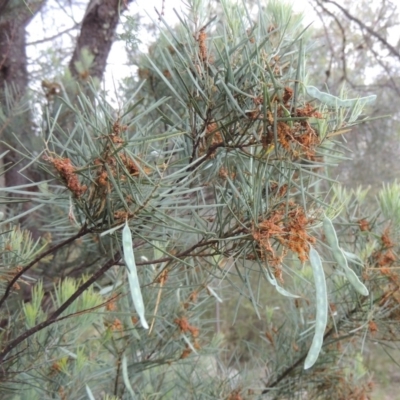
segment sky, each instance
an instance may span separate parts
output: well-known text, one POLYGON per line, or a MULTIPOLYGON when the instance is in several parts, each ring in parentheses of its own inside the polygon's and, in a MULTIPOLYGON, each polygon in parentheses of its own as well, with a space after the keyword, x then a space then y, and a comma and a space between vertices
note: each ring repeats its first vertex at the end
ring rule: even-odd
MULTIPOLYGON (((50 50, 54 52, 54 59, 57 59, 57 47, 73 46, 72 39, 74 33, 73 29, 83 18, 87 2, 86 0, 79 3, 75 1, 63 2, 56 0, 48 0, 44 14, 39 13, 32 21, 28 28, 28 43, 32 43, 27 49, 28 57, 35 61, 40 52, 47 53, 51 44, 50 50), (46 41, 42 42, 43 39, 52 37, 63 31, 68 31, 65 35, 55 38, 54 42, 46 41)), ((114 89, 121 77, 128 76, 136 72, 132 66, 128 65, 123 41, 115 41, 108 59, 108 65, 105 76, 105 89, 110 93, 111 99, 115 103, 114 89)), ((163 9, 163 0, 137 0, 129 4, 128 10, 123 14, 133 16, 139 13, 144 25, 158 20, 158 13, 163 9)), ((186 8, 183 0, 164 0, 164 17, 171 25, 178 21, 174 8, 178 11, 186 8)), ((293 2, 293 7, 296 12, 304 12, 304 20, 305 24, 311 23, 318 18, 307 0, 297 0, 293 2)), ((140 32, 140 39, 143 43, 140 47, 141 51, 145 52, 152 38, 143 28, 140 32)), ((45 68, 35 63, 29 66, 30 70, 45 68)), ((41 91, 40 82, 33 83, 34 89, 41 91)), ((60 74, 65 66, 60 65, 60 74)), ((51 81, 55 77, 47 77, 51 81)))

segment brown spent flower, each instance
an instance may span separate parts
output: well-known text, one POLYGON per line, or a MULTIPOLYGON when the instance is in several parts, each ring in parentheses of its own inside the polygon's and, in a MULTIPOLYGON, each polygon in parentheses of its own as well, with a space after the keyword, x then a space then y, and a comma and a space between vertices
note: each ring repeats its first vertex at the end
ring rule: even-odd
POLYGON ((107 311, 115 311, 117 308, 116 298, 114 297, 112 298, 107 302, 106 307, 105 307, 107 311))
POLYGON ((174 320, 175 324, 177 324, 179 328, 182 333, 189 332, 190 332, 193 338, 197 338, 199 334, 199 330, 197 327, 190 325, 186 317, 181 317, 183 318, 175 318, 174 320))
POLYGON ((185 349, 183 351, 180 357, 180 359, 184 359, 188 357, 192 352, 193 351, 189 348, 188 344, 185 349))
POLYGON ((130 158, 129 158, 124 154, 119 154, 120 159, 127 169, 130 175, 134 176, 138 176, 140 171, 135 161, 130 158))
POLYGON ((263 96, 257 96, 253 98, 253 101, 255 105, 262 105, 264 103, 264 99, 263 96))
POLYGON ((369 320, 368 326, 369 324, 369 329, 372 335, 374 335, 378 330, 378 328, 375 322, 371 320, 370 322, 369 320))
POLYGON ((145 80, 149 78, 151 74, 149 70, 147 69, 139 68, 138 70, 138 74, 140 79, 145 80))
POLYGON ((385 248, 390 248, 394 246, 394 245, 391 239, 390 238, 390 230, 388 226, 383 233, 381 237, 382 242, 385 248))
POLYGON ((189 301, 190 301, 194 303, 196 302, 198 297, 198 293, 197 291, 193 291, 189 296, 189 301))
MULTIPOLYGON (((200 142, 199 149, 199 155, 203 155, 209 148, 209 147, 213 146, 217 147, 219 145, 223 143, 223 138, 219 130, 218 131, 218 126, 216 122, 212 122, 208 124, 206 128, 206 132, 204 140, 200 142)), ((210 155, 211 159, 215 154, 215 149, 210 155)))
POLYGON ((277 128, 278 139, 284 149, 289 153, 296 157, 297 157, 301 154, 305 155, 307 159, 315 159, 315 150, 320 141, 317 134, 307 121, 303 121, 299 123, 295 123, 292 128, 285 121, 278 121, 277 128))
POLYGON ((289 87, 285 87, 284 90, 283 98, 282 99, 284 104, 286 104, 293 96, 293 89, 292 89, 289 87))
POLYGON ((229 395, 227 399, 228 400, 243 400, 243 398, 240 393, 241 390, 239 389, 234 389, 229 395))
POLYGON ((122 132, 126 131, 128 127, 126 126, 128 125, 122 125, 119 120, 116 120, 113 125, 112 133, 119 136, 121 133, 122 132))
POLYGON ((358 221, 359 226, 361 231, 370 231, 370 226, 368 220, 364 219, 362 219, 358 221))
POLYGON ((199 54, 200 58, 203 62, 207 61, 208 56, 207 53, 206 41, 207 35, 205 32, 205 28, 202 28, 199 33, 198 39, 199 47, 199 54))
POLYGON ((311 221, 307 217, 303 208, 299 205, 292 202, 287 216, 284 204, 271 213, 270 217, 260 222, 258 228, 254 228, 252 232, 253 237, 258 243, 263 253, 260 255, 266 257, 271 265, 276 268, 275 273, 278 278, 282 278, 279 273, 279 266, 286 255, 287 250, 297 253, 299 259, 303 262, 308 260, 309 244, 315 242, 315 238, 308 234, 307 228, 311 221), (272 240, 278 241, 286 250, 282 252, 281 256, 277 256, 274 251, 272 240))
POLYGON ((123 325, 121 321, 117 318, 115 318, 115 320, 113 322, 111 326, 111 330, 116 331, 122 331, 123 329, 123 325))
POLYGON ((222 166, 219 171, 219 177, 225 180, 226 179, 229 177, 229 178, 234 179, 236 177, 236 173, 234 172, 229 172, 229 170, 225 167, 222 166))
POLYGON ((265 336, 272 345, 274 345, 274 340, 272 334, 270 332, 266 331, 265 334, 265 336))
POLYGON ((320 112, 316 111, 315 106, 314 108, 311 104, 307 103, 303 108, 300 108, 296 109, 296 116, 299 117, 312 117, 320 119, 324 118, 323 117, 323 116, 320 112))
POLYGON ((127 212, 124 210, 122 211, 118 211, 114 212, 114 219, 117 220, 121 220, 126 221, 124 220, 129 219, 134 215, 130 212, 127 212))
POLYGON ((172 76, 171 72, 167 69, 163 70, 163 75, 168 79, 170 79, 172 76))
POLYGON ((64 181, 65 181, 69 190, 77 197, 79 197, 83 195, 87 189, 87 185, 81 185, 78 178, 76 174, 76 168, 71 164, 71 160, 68 158, 58 158, 46 157, 45 159, 53 164, 53 165, 59 173, 64 181))

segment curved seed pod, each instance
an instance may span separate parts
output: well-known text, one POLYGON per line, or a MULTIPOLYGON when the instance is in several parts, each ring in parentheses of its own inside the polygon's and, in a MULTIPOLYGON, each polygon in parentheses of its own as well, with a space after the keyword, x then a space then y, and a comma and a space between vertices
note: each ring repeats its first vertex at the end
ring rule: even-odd
POLYGON ((320 353, 323 343, 323 338, 327 324, 328 314, 328 301, 326 284, 324 271, 320 257, 317 251, 311 246, 310 247, 309 257, 313 272, 316 291, 316 311, 315 330, 313 340, 305 361, 304 369, 308 369, 314 365, 320 353))
POLYGON ((337 248, 332 248, 332 251, 334 258, 339 266, 340 266, 346 271, 348 268, 349 270, 347 259, 344 254, 341 248, 339 247, 335 247, 337 248))
POLYGON ((343 248, 342 251, 348 261, 350 261, 362 267, 364 265, 360 257, 357 255, 353 253, 346 251, 343 248))
POLYGON ((95 398, 89 386, 86 383, 86 390, 89 400, 95 400, 95 398))
POLYGON ((293 294, 288 291, 280 286, 279 285, 275 277, 268 272, 270 271, 266 271, 266 276, 268 280, 276 289, 280 294, 286 297, 299 298, 300 298, 300 296, 293 294))
POLYGON ((143 328, 148 329, 149 327, 146 320, 144 315, 145 313, 144 305, 140 287, 138 278, 137 273, 133 249, 132 238, 131 232, 128 225, 127 220, 122 233, 122 240, 124 256, 125 261, 128 268, 128 280, 134 306, 139 316, 141 324, 143 328))
POLYGON ((123 381, 125 385, 126 388, 131 396, 132 399, 136 398, 136 396, 135 392, 134 392, 130 382, 128 370, 127 359, 126 355, 124 353, 122 360, 122 371, 123 381))
POLYGON ((336 232, 331 220, 325 216, 323 222, 323 228, 326 239, 329 245, 332 249, 340 247, 339 246, 338 239, 336 233, 336 232))
POLYGON ((350 99, 341 99, 337 97, 325 92, 321 92, 320 90, 313 86, 306 86, 306 90, 308 95, 319 100, 323 103, 328 105, 332 107, 340 106, 341 107, 347 107, 349 108, 354 106, 358 103, 364 106, 365 104, 373 103, 376 99, 377 95, 372 95, 365 97, 350 99))
MULTIPOLYGON (((354 271, 354 270, 349 267, 346 260, 346 267, 344 271, 348 280, 353 287, 362 295, 367 296, 369 295, 369 292, 366 286, 361 282, 359 278, 354 271)), ((339 249, 345 259, 346 259, 346 258, 342 249, 339 249)))
POLYGON ((350 284, 361 294, 368 297, 369 292, 365 285, 362 283, 354 271, 348 265, 347 259, 343 250, 339 246, 339 245, 335 229, 330 219, 325 216, 323 222, 323 227, 326 239, 333 252, 333 255, 338 265, 342 267, 350 284))

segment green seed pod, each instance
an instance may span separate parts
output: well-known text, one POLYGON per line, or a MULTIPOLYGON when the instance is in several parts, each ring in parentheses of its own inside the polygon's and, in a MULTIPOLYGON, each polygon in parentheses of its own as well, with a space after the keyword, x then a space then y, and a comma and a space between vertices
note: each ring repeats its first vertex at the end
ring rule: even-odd
POLYGON ((362 295, 367 296, 369 292, 365 285, 362 283, 354 271, 348 265, 347 259, 343 250, 339 246, 339 245, 335 229, 330 219, 325 216, 323 222, 323 227, 326 239, 328 243, 332 250, 333 255, 338 265, 342 267, 350 284, 362 295))
POLYGON ((124 257, 126 264, 128 268, 128 280, 130 287, 133 303, 136 310, 139 316, 141 324, 143 328, 148 329, 149 327, 145 318, 145 313, 144 304, 139 283, 135 261, 133 249, 132 239, 131 232, 128 225, 127 220, 122 233, 122 241, 123 245, 124 257))
POLYGON ((310 247, 309 257, 313 272, 316 292, 316 311, 315 330, 313 340, 305 361, 304 369, 308 369, 312 367, 318 358, 323 344, 323 340, 328 318, 328 300, 325 276, 321 260, 317 251, 311 246, 310 247))
POLYGON ((339 247, 339 245, 335 229, 333 225, 331 220, 325 216, 323 222, 323 228, 326 239, 329 245, 332 249, 339 247))
MULTIPOLYGON (((354 270, 349 267, 346 260, 346 267, 344 271, 348 280, 353 287, 362 295, 367 296, 369 295, 369 292, 366 286, 361 282, 359 278, 354 271, 354 270)), ((345 259, 347 258, 345 256, 342 249, 339 249, 345 259)))
POLYGON ((349 108, 353 107, 357 104, 361 104, 363 107, 367 104, 373 103, 376 99, 377 95, 372 95, 364 97, 351 99, 341 99, 337 97, 325 92, 321 92, 320 90, 313 86, 306 86, 306 90, 308 95, 319 100, 323 103, 328 105, 332 107, 344 107, 349 108))

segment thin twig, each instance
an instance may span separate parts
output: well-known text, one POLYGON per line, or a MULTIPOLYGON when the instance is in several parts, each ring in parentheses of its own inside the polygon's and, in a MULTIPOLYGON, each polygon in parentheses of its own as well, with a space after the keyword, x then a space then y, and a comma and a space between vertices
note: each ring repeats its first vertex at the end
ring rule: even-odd
POLYGON ((334 1, 330 0, 324 0, 325 3, 330 3, 334 5, 341 10, 346 17, 352 21, 357 23, 361 28, 366 30, 370 35, 375 37, 377 39, 386 47, 390 50, 390 52, 400 60, 400 54, 396 49, 374 30, 368 26, 363 22, 359 19, 351 14, 342 6, 334 1))
POLYGON ((154 326, 155 320, 160 302, 161 298, 162 290, 164 284, 166 280, 167 274, 168 269, 164 269, 161 274, 159 280, 160 278, 160 284, 156 302, 153 319, 152 320, 148 335, 150 335, 154 326))
POLYGON ((80 23, 76 23, 75 25, 71 27, 59 32, 56 34, 52 36, 48 37, 38 40, 30 42, 27 43, 26 46, 30 46, 39 44, 44 43, 48 41, 51 41, 73 30, 76 30, 80 25, 80 23))
POLYGON ((6 362, 5 357, 8 353, 18 345, 29 337, 38 332, 42 330, 48 326, 58 321, 57 319, 79 296, 97 280, 108 270, 120 259, 120 253, 121 252, 117 251, 112 258, 107 261, 92 277, 85 282, 45 321, 37 325, 26 331, 15 339, 13 340, 6 346, 3 349, 0 353, 0 364, 6 362))
POLYGON ((90 232, 91 232, 91 228, 89 230, 85 224, 77 234, 54 246, 39 255, 32 261, 28 264, 20 271, 18 272, 8 284, 6 288, 5 292, 3 296, 0 300, 0 308, 9 295, 13 286, 19 278, 23 275, 38 262, 46 256, 55 252, 66 245, 72 243, 72 242, 90 232))
MULTIPOLYGON (((269 386, 260 393, 262 394, 266 394, 270 392, 271 388, 277 387, 279 383, 289 376, 305 359, 307 355, 306 351, 295 363, 291 365, 278 376, 272 383, 268 385, 269 386)), ((332 335, 338 331, 338 327, 345 321, 346 321, 354 314, 360 310, 362 304, 359 304, 353 309, 344 315, 342 319, 331 327, 325 334, 323 339, 325 347, 331 343, 326 343, 326 339, 327 339, 332 335)))

